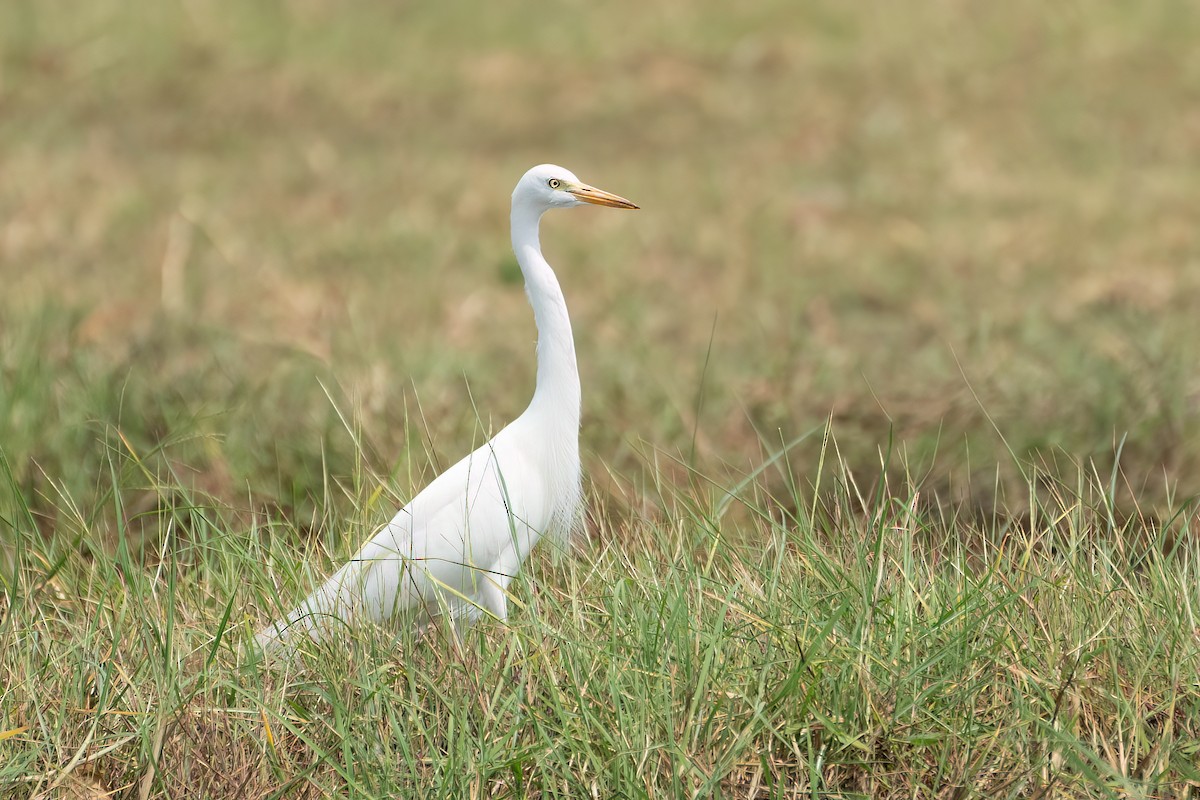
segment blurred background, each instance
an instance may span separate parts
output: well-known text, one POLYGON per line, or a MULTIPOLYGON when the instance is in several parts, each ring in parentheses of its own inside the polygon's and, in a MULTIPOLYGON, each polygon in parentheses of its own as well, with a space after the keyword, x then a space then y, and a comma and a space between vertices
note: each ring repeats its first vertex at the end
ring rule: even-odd
MULTIPOLYGON (((852 469, 875 474, 891 441, 891 466, 921 478, 929 499, 987 513, 1028 501, 1019 469, 1111 471, 1118 450, 1129 512, 1164 513, 1200 487, 1200 23, 1189 2, 1054 4, 767 2, 362 3, 196 0, 162 3, 7 0, 0 8, 0 433, 5 504, 17 497, 52 531, 67 497, 84 507, 101 500, 132 455, 136 474, 169 474, 224 504, 272 508, 301 521, 340 496, 329 485, 352 480, 362 464, 394 478, 401 495, 522 408, 533 390, 535 330, 508 241, 508 194, 526 167, 552 161, 643 206, 637 214, 584 210, 547 219, 542 240, 571 306, 584 385, 583 450, 596 504, 642 504, 664 473, 686 486, 688 466, 730 482, 794 436, 830 420, 838 451, 852 469)), ((795 475, 816 471, 820 437, 791 454, 795 475)))

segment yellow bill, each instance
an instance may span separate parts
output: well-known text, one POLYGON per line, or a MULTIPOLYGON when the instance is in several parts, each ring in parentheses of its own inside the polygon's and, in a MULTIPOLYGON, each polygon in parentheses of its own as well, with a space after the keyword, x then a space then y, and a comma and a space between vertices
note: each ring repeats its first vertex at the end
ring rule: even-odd
POLYGON ((563 187, 564 191, 569 192, 581 201, 592 204, 623 209, 639 209, 637 205, 621 197, 585 184, 572 184, 563 187))

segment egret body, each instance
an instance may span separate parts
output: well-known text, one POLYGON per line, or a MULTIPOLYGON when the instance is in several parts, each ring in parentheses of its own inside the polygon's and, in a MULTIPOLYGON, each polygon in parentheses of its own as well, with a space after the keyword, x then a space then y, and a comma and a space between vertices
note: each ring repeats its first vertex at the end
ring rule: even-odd
POLYGON ((571 326, 562 290, 539 245, 539 223, 545 211, 587 203, 623 209, 638 208, 631 202, 580 182, 570 170, 543 164, 526 171, 512 193, 511 238, 538 329, 536 389, 526 410, 493 438, 434 479, 342 567, 290 613, 266 626, 255 638, 260 647, 269 651, 302 636, 316 639, 339 624, 362 619, 381 621, 406 610, 420 611, 427 619, 446 615, 457 621, 473 621, 484 611, 502 620, 507 616, 507 588, 540 536, 567 541, 581 516, 581 470, 578 445, 581 393, 571 326))

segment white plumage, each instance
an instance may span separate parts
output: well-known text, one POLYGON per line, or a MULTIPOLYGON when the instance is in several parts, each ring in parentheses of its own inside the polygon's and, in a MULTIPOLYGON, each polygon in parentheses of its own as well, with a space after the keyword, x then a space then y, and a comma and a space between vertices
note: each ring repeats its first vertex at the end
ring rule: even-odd
POLYGON ((550 164, 531 168, 518 183, 512 195, 511 231, 513 248, 521 268, 538 331, 536 390, 527 409, 489 441, 440 475, 396 514, 359 552, 289 614, 265 627, 255 639, 268 652, 304 635, 316 639, 337 626, 361 618, 380 621, 406 610, 418 610, 425 619, 447 614, 455 620, 472 621, 485 611, 503 620, 507 613, 507 588, 540 536, 566 541, 580 518, 581 470, 579 457, 580 387, 569 316, 558 280, 541 252, 538 229, 542 214, 549 209, 589 203, 619 208, 637 208, 627 200, 581 183, 570 171, 550 164))

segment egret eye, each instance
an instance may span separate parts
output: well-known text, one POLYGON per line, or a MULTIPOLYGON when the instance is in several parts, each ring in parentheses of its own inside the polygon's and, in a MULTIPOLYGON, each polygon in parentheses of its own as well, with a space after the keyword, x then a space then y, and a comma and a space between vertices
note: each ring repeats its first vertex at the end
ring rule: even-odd
POLYGON ((561 181, 556 178, 551 178, 548 182, 549 187, 552 189, 557 189, 561 186, 561 181))

